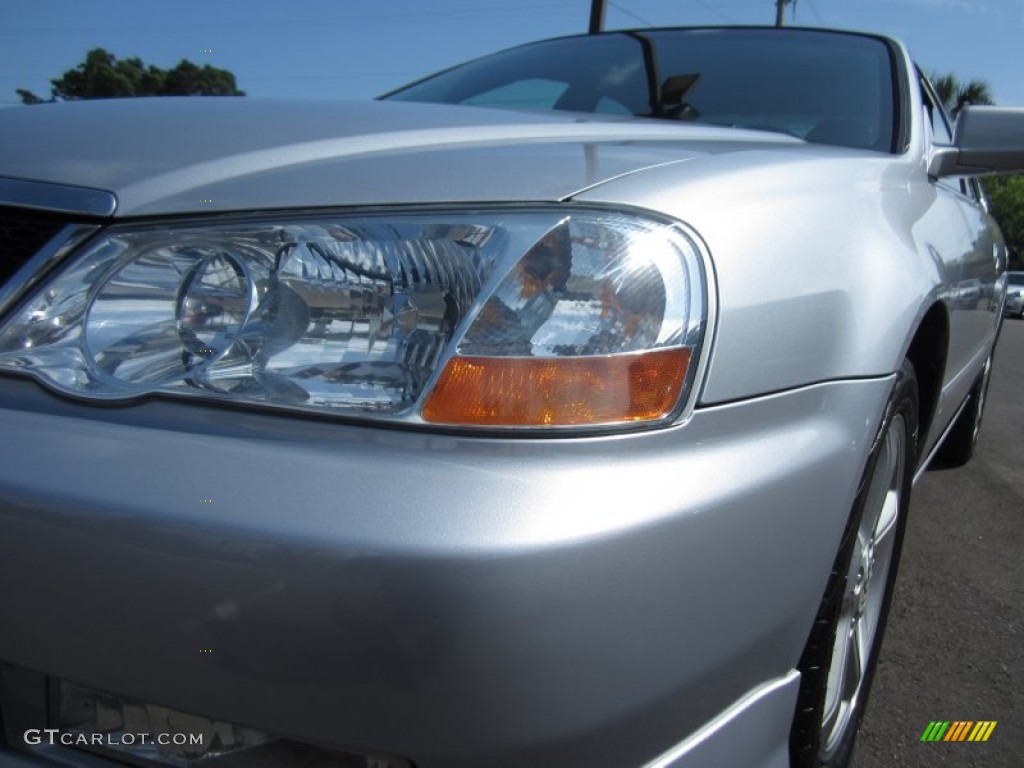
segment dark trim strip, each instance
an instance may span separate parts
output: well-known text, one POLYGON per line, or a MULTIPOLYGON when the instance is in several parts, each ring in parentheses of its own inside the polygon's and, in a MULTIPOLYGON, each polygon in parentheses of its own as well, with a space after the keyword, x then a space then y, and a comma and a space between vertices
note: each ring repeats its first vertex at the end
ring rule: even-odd
POLYGON ((0 204, 16 207, 70 214, 101 217, 111 217, 117 208, 117 198, 113 193, 103 190, 6 177, 0 177, 0 204))

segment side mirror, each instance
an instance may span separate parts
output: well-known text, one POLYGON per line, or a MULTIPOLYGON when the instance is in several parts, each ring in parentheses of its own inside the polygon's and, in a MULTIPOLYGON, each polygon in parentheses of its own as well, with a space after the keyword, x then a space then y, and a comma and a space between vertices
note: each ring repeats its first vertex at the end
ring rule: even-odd
POLYGON ((1008 108, 984 106, 966 106, 959 112, 954 131, 953 146, 937 147, 929 163, 929 175, 936 177, 962 175, 977 175, 993 173, 1015 173, 1024 172, 1024 108, 1008 108))

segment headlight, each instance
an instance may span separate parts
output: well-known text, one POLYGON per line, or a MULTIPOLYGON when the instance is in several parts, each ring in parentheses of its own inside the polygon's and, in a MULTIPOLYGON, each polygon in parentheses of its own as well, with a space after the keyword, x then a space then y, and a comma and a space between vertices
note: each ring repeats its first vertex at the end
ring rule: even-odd
POLYGON ((200 397, 401 422, 494 427, 587 426, 667 421, 682 409, 707 321, 707 283, 700 248, 679 224, 635 215, 576 209, 319 216, 111 226, 0 327, 0 370, 22 371, 67 394, 99 400, 124 400, 157 393, 200 397))

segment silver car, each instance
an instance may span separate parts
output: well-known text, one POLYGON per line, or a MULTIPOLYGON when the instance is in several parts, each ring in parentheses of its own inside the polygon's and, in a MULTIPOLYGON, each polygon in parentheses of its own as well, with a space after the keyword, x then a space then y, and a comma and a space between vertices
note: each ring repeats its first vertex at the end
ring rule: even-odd
POLYGON ((953 133, 933 91, 899 42, 881 37, 825 31, 721 28, 617 32, 534 43, 457 67, 367 104, 172 98, 46 105, 0 110, 0 703, 3 765, 344 766, 472 768, 514 766, 846 766, 865 704, 890 602, 912 485, 933 459, 962 464, 974 451, 1005 293, 1005 245, 977 195, 976 174, 1024 170, 1024 114, 1013 110, 965 107, 953 133))
POLYGON ((1024 318, 1024 271, 1010 271, 1006 273, 1007 282, 1006 293, 1006 299, 1004 307, 1004 315, 1012 317, 1024 318))

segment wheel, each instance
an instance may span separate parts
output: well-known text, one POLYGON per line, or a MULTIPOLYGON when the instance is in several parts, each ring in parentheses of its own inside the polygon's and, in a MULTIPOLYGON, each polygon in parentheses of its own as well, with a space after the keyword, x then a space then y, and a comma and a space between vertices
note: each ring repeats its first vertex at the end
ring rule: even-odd
POLYGON ((993 358, 991 353, 970 392, 968 403, 961 412, 952 428, 934 458, 934 466, 944 468, 952 468, 966 465, 974 455, 980 430, 988 389, 993 358))
POLYGON ((840 768, 849 764, 856 732, 865 708, 895 582, 915 464, 918 424, 918 387, 912 364, 903 362, 873 446, 823 599, 799 664, 801 683, 790 741, 792 764, 799 768, 840 768))

